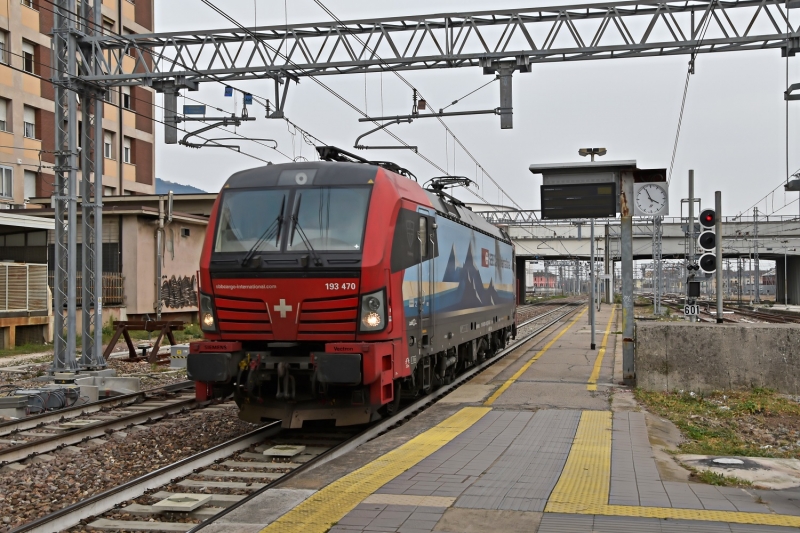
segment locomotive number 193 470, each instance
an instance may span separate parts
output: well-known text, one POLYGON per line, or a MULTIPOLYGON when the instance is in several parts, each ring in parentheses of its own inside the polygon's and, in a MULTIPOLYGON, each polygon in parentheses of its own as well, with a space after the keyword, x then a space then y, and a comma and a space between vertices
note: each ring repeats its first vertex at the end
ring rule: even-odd
POLYGON ((346 282, 342 283, 325 283, 326 290, 356 290, 356 283, 352 282, 346 282))

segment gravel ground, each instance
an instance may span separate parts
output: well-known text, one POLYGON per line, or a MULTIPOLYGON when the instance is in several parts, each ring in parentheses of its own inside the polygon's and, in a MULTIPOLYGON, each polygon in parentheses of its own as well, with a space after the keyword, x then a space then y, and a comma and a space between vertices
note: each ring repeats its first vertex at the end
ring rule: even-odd
POLYGON ((131 428, 127 433, 114 433, 103 445, 91 446, 84 444, 80 453, 73 453, 65 449, 51 454, 52 458, 49 462, 34 459, 26 461, 28 468, 18 472, 0 468, 0 533, 5 533, 17 526, 81 500, 211 447, 257 427, 237 419, 235 405, 228 409, 214 409, 177 416, 145 426, 144 431, 131 428))
MULTIPOLYGON (((137 362, 128 362, 113 358, 108 361, 108 367, 117 371, 117 377, 127 377, 132 376, 141 377, 142 389, 154 388, 186 380, 186 369, 174 369, 164 366, 154 366, 145 361, 137 362)), ((47 384, 49 382, 36 379, 47 374, 52 361, 52 355, 48 355, 19 363, 29 366, 21 373, 13 372, 0 372, 0 395, 4 395, 12 389, 23 388, 37 388, 47 384)), ((2 359, 0 363, 4 366, 13 366, 2 359)))

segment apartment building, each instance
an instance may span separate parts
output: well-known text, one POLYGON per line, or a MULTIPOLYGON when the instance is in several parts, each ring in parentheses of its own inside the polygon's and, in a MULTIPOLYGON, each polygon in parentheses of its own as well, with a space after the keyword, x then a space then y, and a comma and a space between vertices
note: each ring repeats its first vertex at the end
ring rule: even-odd
MULTIPOLYGON (((50 197, 54 190, 55 135, 54 92, 51 82, 51 47, 54 9, 53 0, 10 0, 0 2, 0 207, 22 206, 32 197, 50 197)), ((103 116, 104 139, 97 141, 105 160, 102 179, 104 197, 155 193, 154 162, 154 94, 152 89, 141 87, 111 89, 106 97, 103 116)), ((121 34, 151 33, 153 29, 153 0, 102 0, 103 31, 121 34)), ((124 61, 134 62, 133 57, 125 57, 124 61)))

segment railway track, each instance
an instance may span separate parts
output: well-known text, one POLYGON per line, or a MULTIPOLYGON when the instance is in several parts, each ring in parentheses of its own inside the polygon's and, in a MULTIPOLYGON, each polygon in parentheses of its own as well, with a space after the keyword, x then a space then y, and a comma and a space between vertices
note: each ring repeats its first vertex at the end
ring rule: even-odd
POLYGON ((162 418, 197 406, 193 391, 194 385, 191 381, 85 404, 4 423, 0 425, 0 466, 16 462, 93 439, 103 437, 126 428, 162 418))
MULTIPOLYGON (((734 315, 733 317, 729 316, 723 316, 723 323, 736 323, 749 322, 749 320, 737 320, 738 316, 748 319, 759 322, 782 324, 800 324, 800 317, 795 317, 773 313, 752 310, 739 306, 728 306, 723 308, 723 312, 734 315)), ((700 301, 700 314, 697 318, 703 322, 716 322, 716 310, 715 303, 700 301)), ((662 300, 662 304, 679 313, 683 313, 682 302, 678 299, 674 299, 666 298, 662 300)), ((652 296, 646 296, 647 298, 652 299, 652 296)))
POLYGON ((570 302, 531 317, 518 325, 518 338, 510 345, 489 359, 465 372, 448 384, 402 408, 397 414, 355 432, 337 428, 334 432, 311 433, 307 430, 283 430, 279 422, 269 423, 250 432, 101 493, 90 496, 77 503, 13 529, 12 533, 33 532, 46 532, 74 528, 69 531, 101 530, 106 531, 199 531, 203 526, 235 509, 262 492, 303 471, 318 467, 416 416, 420 412, 504 357, 581 308, 578 302, 570 302), (187 508, 202 500, 202 505, 196 509, 184 512, 164 511, 164 505, 187 508), (274 456, 282 450, 283 456, 274 456), (137 498, 140 502, 130 503, 137 498))
POLYGON ((169 395, 192 390, 194 389, 194 381, 184 381, 145 390, 86 403, 73 405, 65 408, 30 416, 17 420, 13 420, 0 423, 0 438, 19 431, 29 430, 59 421, 74 419, 85 415, 153 400, 163 399, 169 395))

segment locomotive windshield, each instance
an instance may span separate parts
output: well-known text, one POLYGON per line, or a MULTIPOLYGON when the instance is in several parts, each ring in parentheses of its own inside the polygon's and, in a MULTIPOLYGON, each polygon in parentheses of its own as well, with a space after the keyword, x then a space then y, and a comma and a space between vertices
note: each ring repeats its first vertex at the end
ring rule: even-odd
POLYGON ((287 202, 290 191, 277 189, 227 191, 220 212, 220 218, 214 252, 248 252, 256 246, 255 251, 280 251, 280 218, 287 202))
POLYGON ((370 188, 334 188, 323 187, 299 190, 295 193, 292 221, 294 228, 290 235, 287 247, 287 251, 301 251, 308 248, 302 237, 306 238, 311 247, 317 251, 333 251, 360 250, 365 224, 370 192, 370 188))
POLYGON ((371 191, 371 187, 304 187, 300 188, 288 188, 246 189, 225 191, 219 213, 219 220, 214 249, 215 253, 279 252, 283 250, 292 252, 313 251, 361 251, 367 212, 371 191))

